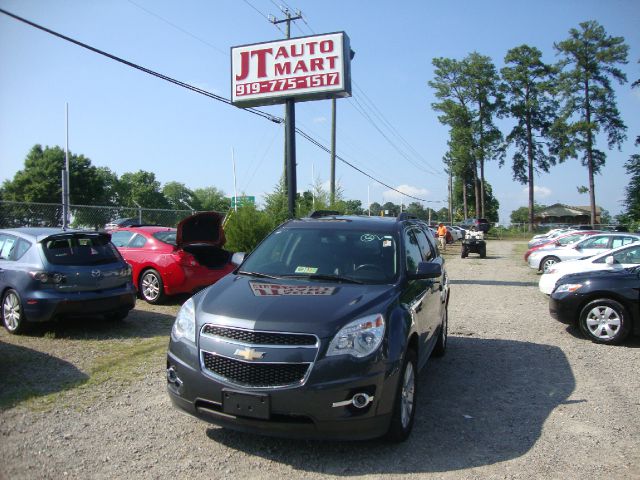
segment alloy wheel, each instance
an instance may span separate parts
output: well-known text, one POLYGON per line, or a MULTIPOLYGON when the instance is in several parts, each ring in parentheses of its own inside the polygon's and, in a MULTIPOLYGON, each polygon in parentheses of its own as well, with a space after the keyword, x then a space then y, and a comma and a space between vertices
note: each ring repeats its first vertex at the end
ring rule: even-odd
POLYGON ((2 309, 3 316, 7 330, 14 331, 19 328, 21 319, 21 308, 19 299, 15 293, 9 292, 5 297, 3 302, 2 309))
POLYGON ((407 428, 411 420, 414 406, 415 384, 415 375, 413 365, 411 362, 407 362, 404 374, 401 395, 401 422, 403 428, 407 428))
POLYGON ((603 340, 609 340, 615 337, 618 333, 620 329, 622 321, 619 315, 615 310, 608 306, 596 306, 587 314, 586 321, 586 325, 592 335, 597 338, 603 340))

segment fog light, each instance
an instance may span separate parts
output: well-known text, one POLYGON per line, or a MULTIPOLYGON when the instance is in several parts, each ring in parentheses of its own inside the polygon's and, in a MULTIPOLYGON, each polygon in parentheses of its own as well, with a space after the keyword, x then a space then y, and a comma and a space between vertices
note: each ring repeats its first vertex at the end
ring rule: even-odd
POLYGON ((167 369, 167 379, 168 383, 172 384, 179 388, 181 387, 183 383, 177 375, 175 368, 172 366, 167 369))

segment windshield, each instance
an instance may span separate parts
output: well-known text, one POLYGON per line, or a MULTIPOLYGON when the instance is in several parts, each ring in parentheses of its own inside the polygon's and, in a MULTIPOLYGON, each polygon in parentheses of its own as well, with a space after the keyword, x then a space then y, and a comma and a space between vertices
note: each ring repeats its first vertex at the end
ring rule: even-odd
POLYGON ((397 272, 397 242, 395 236, 384 233, 368 231, 344 230, 340 231, 308 227, 310 228, 282 228, 271 234, 250 256, 242 266, 240 272, 280 277, 293 278, 297 277, 329 281, 333 275, 338 282, 340 278, 366 283, 389 283, 395 279, 397 272))

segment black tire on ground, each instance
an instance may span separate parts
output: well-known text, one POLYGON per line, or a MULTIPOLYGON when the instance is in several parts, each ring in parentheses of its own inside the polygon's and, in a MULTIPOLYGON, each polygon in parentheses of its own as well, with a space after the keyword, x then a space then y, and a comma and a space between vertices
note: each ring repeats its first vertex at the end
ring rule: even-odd
POLYGON ((417 358, 416 353, 410 349, 405 352, 402 369, 400 370, 397 389, 390 425, 385 438, 389 441, 394 442, 402 442, 408 438, 412 429, 415 417, 417 390, 417 358))
POLYGON ((581 332, 588 338, 597 343, 610 344, 614 345, 619 344, 624 341, 629 334, 631 329, 631 319, 626 308, 621 304, 613 299, 602 298, 589 302, 582 310, 578 321, 581 332))
POLYGON ((143 271, 140 277, 139 286, 139 291, 142 299, 151 304, 160 304, 165 298, 163 282, 159 272, 154 269, 148 269, 143 271))
POLYGON ((482 246, 479 253, 480 254, 480 258, 486 258, 486 246, 482 246))
POLYGON ((461 258, 466 258, 468 255, 468 248, 465 246, 463 246, 461 250, 461 258))
POLYGON ((111 312, 107 314, 105 314, 105 318, 109 321, 119 321, 124 320, 128 315, 129 311, 128 309, 124 309, 115 312, 111 312))
POLYGON ((2 297, 1 314, 3 325, 8 332, 12 334, 19 334, 24 333, 27 329, 27 324, 22 306, 22 302, 18 293, 12 289, 8 289, 2 297))
POLYGON ((442 357, 445 355, 446 351, 448 336, 448 307, 445 303, 444 309, 444 313, 440 330, 435 346, 432 352, 432 356, 437 357, 442 357))

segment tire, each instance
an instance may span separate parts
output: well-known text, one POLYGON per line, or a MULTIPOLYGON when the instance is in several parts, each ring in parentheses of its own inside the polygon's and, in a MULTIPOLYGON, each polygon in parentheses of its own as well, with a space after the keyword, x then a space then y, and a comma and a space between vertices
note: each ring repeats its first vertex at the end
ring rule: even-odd
POLYGON ((11 334, 19 334, 24 333, 27 329, 27 327, 21 300, 19 295, 14 289, 8 289, 2 297, 1 315, 4 327, 11 334))
POLYGON ((163 281, 158 271, 154 269, 146 269, 141 275, 139 283, 139 291, 142 299, 151 304, 160 304, 165 298, 163 281))
POLYGON ((129 310, 124 309, 126 310, 120 310, 118 311, 105 314, 105 319, 109 321, 113 321, 115 322, 124 320, 128 315, 129 311, 129 310))
POLYGON ((432 356, 437 357, 441 357, 445 356, 448 339, 448 307, 445 303, 445 310, 440 331, 434 348, 432 352, 432 356))
POLYGON ((416 353, 412 350, 407 350, 405 356, 400 374, 389 428, 386 435, 386 440, 397 443, 405 441, 409 436, 413 427, 415 416, 417 392, 417 358, 416 353))
POLYGON ((466 258, 468 255, 468 248, 465 246, 463 246, 461 250, 461 258, 466 258))
POLYGON ((560 262, 560 258, 553 256, 548 256, 550 257, 546 257, 541 261, 539 270, 540 270, 544 273, 546 273, 550 266, 554 265, 556 263, 560 262))
POLYGON ((578 323, 581 331, 588 338, 597 343, 617 345, 624 341, 629 334, 631 329, 631 319, 625 307, 617 301, 611 299, 601 298, 593 301, 587 304, 581 311, 578 323))
POLYGON ((480 258, 486 258, 486 246, 481 247, 481 248, 479 252, 480 256, 480 258))

